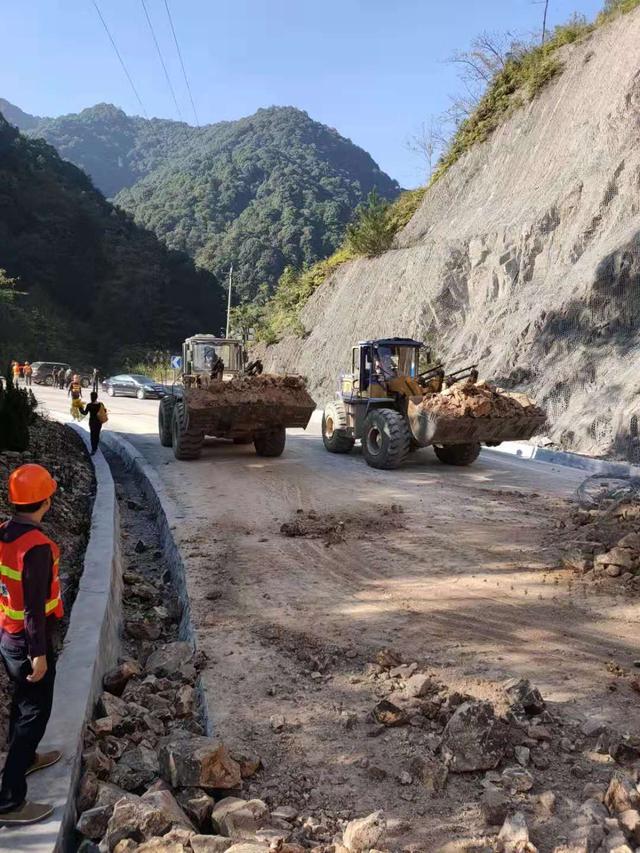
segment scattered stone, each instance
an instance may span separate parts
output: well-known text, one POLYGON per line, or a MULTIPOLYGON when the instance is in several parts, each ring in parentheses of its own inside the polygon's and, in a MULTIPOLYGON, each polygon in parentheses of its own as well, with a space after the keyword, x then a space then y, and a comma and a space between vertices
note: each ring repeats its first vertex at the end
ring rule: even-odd
POLYGON ((119 801, 123 799, 128 799, 134 801, 140 798, 136 795, 131 793, 109 782, 99 782, 97 794, 95 802, 95 806, 109 806, 113 807, 119 801))
POLYGON ((345 828, 343 835, 343 841, 344 845, 350 853, 363 853, 374 848, 381 839, 386 830, 386 820, 382 811, 377 811, 363 818, 350 821, 345 828))
POLYGON ((101 839, 105 834, 109 820, 111 816, 112 809, 107 806, 99 806, 88 809, 81 814, 76 826, 77 831, 85 837, 96 841, 101 839))
POLYGON ((412 777, 407 771, 402 771, 398 776, 398 780, 401 785, 411 785, 413 781, 412 777))
POLYGON ((269 817, 269 812, 265 802, 256 799, 247 801, 237 797, 227 797, 215 804, 211 816, 213 827, 222 835, 233 838, 245 838, 253 836, 257 830, 264 826, 269 817))
POLYGON ((422 784, 427 790, 432 795, 440 793, 446 786, 448 775, 448 768, 446 764, 434 756, 426 756, 424 757, 415 758, 411 763, 411 771, 416 780, 422 784))
POLYGON ((505 743, 501 728, 490 703, 472 700, 465 702, 458 707, 447 724, 443 734, 442 751, 449 764, 451 772, 462 772, 491 769, 496 767, 504 755, 505 743))
POLYGON ((389 648, 383 648, 376 655, 376 663, 384 669, 390 669, 399 665, 402 663, 402 659, 399 653, 389 648))
POLYGON ((373 708, 372 715, 376 722, 387 727, 393 727, 405 725, 409 722, 409 715, 400 708, 387 700, 382 700, 373 708))
POLYGON ((233 843, 231 839, 216 835, 195 835, 190 837, 190 843, 193 853, 223 853, 230 848, 233 843))
POLYGON ((129 680, 142 674, 142 670, 138 662, 133 660, 125 660, 122 663, 108 671, 103 678, 103 686, 104 690, 117 696, 121 696, 129 680))
POLYGON ((549 817, 555 813, 556 805, 556 794, 549 790, 544 792, 543 792, 536 798, 535 805, 535 810, 540 816, 549 817))
POLYGON ((286 724, 286 720, 283 714, 275 714, 270 717, 270 726, 273 731, 282 731, 286 724))
POLYGON ((530 749, 525 746, 516 746, 514 750, 514 754, 517 761, 522 767, 526 767, 529 763, 530 759, 530 749))
MULTIPOLYGON (((269 849, 269 847, 266 843, 250 842, 242 842, 240 843, 235 843, 227 849, 227 853, 263 853, 269 849)), ((283 848, 280 848, 279 853, 284 853, 283 848)))
POLYGON ((344 710, 340 712, 339 720, 344 729, 350 730, 357 724, 358 718, 357 713, 350 711, 344 710))
POLYGON ((635 809, 630 809, 622 812, 618 815, 620 826, 628 839, 634 842, 635 845, 640 844, 640 813, 635 809))
POLYGON ((209 829, 211 814, 214 804, 214 800, 203 790, 196 788, 186 788, 176 794, 176 799, 184 812, 197 828, 204 832, 209 829))
POLYGON ((401 664, 398 666, 392 668, 389 672, 390 678, 396 678, 409 679, 416 671, 418 667, 417 663, 414 662, 410 664, 401 664))
POLYGON ((120 840, 129 839, 138 842, 146 841, 155 836, 162 836, 171 826, 171 819, 161 811, 149 803, 143 803, 142 801, 122 800, 115 805, 109 822, 104 840, 109 850, 113 850, 120 840))
POLYGON ((480 798, 480 806, 485 822, 490 826, 502 825, 506 818, 509 805, 509 801, 503 792, 495 788, 489 788, 483 792, 480 798))
POLYGON ((222 742, 217 739, 195 736, 177 737, 161 746, 159 756, 160 772, 163 778, 174 787, 198 787, 208 789, 227 789, 239 787, 241 780, 240 765, 231 758, 222 742))
POLYGON ((144 640, 155 641, 160 638, 162 631, 161 623, 145 618, 141 619, 127 620, 125 623, 124 630, 127 637, 136 640, 144 640))
POLYGON ((156 751, 145 746, 141 745, 125 751, 111 775, 111 781, 115 784, 128 791, 135 791, 149 785, 157 778, 160 768, 156 751))
POLYGON ((415 674, 407 679, 404 690, 405 694, 411 698, 419 698, 428 695, 433 690, 433 683, 427 675, 421 674, 415 674))
POLYGON ((594 718, 589 718, 581 725, 581 733, 587 737, 597 737, 606 731, 606 725, 602 722, 594 718))
POLYGON ((87 770, 82 775, 80 780, 76 802, 77 808, 79 813, 85 812, 95 804, 98 790, 98 778, 94 772, 87 770))
POLYGON ((604 805, 597 799, 587 799, 580 807, 578 814, 578 820, 581 816, 585 818, 587 823, 602 824, 605 819, 609 816, 608 812, 604 805))
POLYGON ((533 787, 534 781, 532 774, 522 767, 511 767, 505 769, 502 774, 502 779, 503 785, 513 793, 523 793, 529 791, 533 787))
POLYGON ((173 828, 179 827, 194 832, 195 827, 177 802, 170 790, 160 789, 156 788, 156 790, 149 790, 142 795, 141 802, 152 806, 163 812, 171 822, 173 828))
POLYGON ((94 746, 92 749, 84 751, 82 755, 82 759, 86 770, 94 772, 98 779, 107 779, 114 768, 114 764, 113 760, 104 754, 98 746, 94 746))
POLYGON ((605 573, 610 577, 619 577, 622 573, 622 569, 619 565, 615 564, 610 564, 605 567, 605 573))
POLYGON ((527 853, 535 851, 535 847, 530 843, 528 830, 525 818, 522 812, 516 812, 508 817, 505 821, 498 836, 498 849, 504 853, 527 853))
POLYGON ((603 828, 596 824, 588 824, 579 826, 573 828, 569 835, 569 849, 570 853, 592 853, 599 849, 605 835, 603 828))
POLYGON ((604 802, 612 815, 619 814, 626 811, 638 808, 640 805, 640 794, 633 783, 627 778, 621 774, 615 773, 611 780, 605 796, 604 802))
POLYGON ((596 799, 600 802, 604 802, 605 789, 600 785, 589 782, 584 785, 582 793, 583 798, 588 799, 596 799))
POLYGON ((173 676, 181 673, 186 666, 192 662, 193 656, 193 650, 190 644, 185 641, 177 641, 162 646, 151 654, 146 663, 145 670, 159 677, 171 678, 173 676))
POLYGON ((545 703, 538 689, 532 686, 528 679, 521 679, 513 678, 505 683, 504 688, 512 709, 516 714, 521 708, 526 716, 534 716, 542 713, 545 708, 545 703))
POLYGON ((183 685, 177 692, 174 706, 175 712, 175 716, 179 718, 188 717, 193 715, 196 702, 196 694, 194 688, 190 685, 183 685))
POLYGON ((285 806, 277 806, 271 813, 271 817, 274 818, 287 821, 294 821, 298 815, 298 810, 291 806, 285 806))

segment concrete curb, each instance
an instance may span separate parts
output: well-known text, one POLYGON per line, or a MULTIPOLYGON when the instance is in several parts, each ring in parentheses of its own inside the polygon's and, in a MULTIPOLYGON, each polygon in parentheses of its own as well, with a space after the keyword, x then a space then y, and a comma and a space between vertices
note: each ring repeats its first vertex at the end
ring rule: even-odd
MULTIPOLYGON (((144 494, 149 506, 155 509, 162 548, 167 561, 178 596, 183 606, 178 636, 196 648, 196 636, 191 617, 191 611, 184 562, 172 532, 177 527, 184 516, 179 512, 174 502, 169 496, 156 470, 148 463, 143 455, 128 441, 115 432, 102 430, 100 442, 118 456, 135 479, 144 494)), ((212 733, 211 717, 209 713, 205 695, 198 680, 197 689, 202 719, 208 735, 212 733)))
MULTIPOLYGON (((91 717, 95 702, 102 689, 102 678, 105 671, 117 662, 119 643, 122 588, 122 571, 119 543, 119 521, 114 485, 109 466, 100 451, 93 457, 96 479, 96 493, 92 515, 90 536, 85 556, 84 566, 63 647, 58 663, 52 713, 43 743, 43 748, 57 748, 63 752, 63 759, 57 764, 29 778, 29 800, 52 803, 55 807, 53 815, 48 821, 23 828, 0 829, 0 850, 11 853, 67 853, 70 834, 76 822, 75 793, 80 775, 82 744, 85 723, 91 717)), ((88 437, 84 430, 72 426, 87 445, 88 437)))
POLYGON ((611 476, 621 476, 625 475, 640 476, 640 468, 627 462, 604 460, 585 456, 566 451, 553 450, 526 442, 506 442, 496 448, 483 448, 483 452, 487 451, 512 455, 524 460, 548 463, 585 471, 588 474, 601 474, 611 476))

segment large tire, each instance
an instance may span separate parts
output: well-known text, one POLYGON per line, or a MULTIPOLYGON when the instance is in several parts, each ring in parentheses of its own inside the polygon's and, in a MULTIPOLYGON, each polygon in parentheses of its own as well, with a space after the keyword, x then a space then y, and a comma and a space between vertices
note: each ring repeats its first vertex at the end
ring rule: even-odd
POLYGON ((336 400, 328 403, 325 407, 322 419, 322 435, 324 445, 329 452, 336 453, 347 453, 351 451, 354 445, 355 439, 347 433, 347 417, 346 408, 342 400, 336 400))
POLYGON ((166 397, 160 400, 158 415, 158 426, 160 442, 163 447, 172 447, 172 423, 173 413, 176 402, 175 398, 171 397, 166 397))
POLYGON ((276 427, 267 431, 257 434, 254 438, 254 443, 256 454, 263 457, 279 457, 284 451, 286 440, 286 431, 285 427, 276 427))
POLYGON ((54 385, 53 374, 49 374, 45 376, 44 381, 44 385, 48 387, 52 387, 54 385))
POLYGON ((112 386, 108 386, 107 391, 108 396, 112 397, 112 398, 116 396, 116 394, 114 389, 112 386))
POLYGON ((187 406, 183 400, 178 400, 173 410, 172 423, 172 445, 175 458, 181 461, 192 460, 200 456, 204 440, 204 436, 202 432, 189 428, 189 422, 187 406))
POLYGON ((438 459, 445 464, 457 466, 469 466, 479 457, 481 446, 479 442, 473 443, 450 445, 434 445, 434 451, 438 459))
POLYGON ((137 399, 142 400, 146 399, 146 395, 144 389, 139 389, 136 393, 136 395, 137 399))
POLYGON ((375 468, 389 470, 398 468, 403 462, 409 453, 411 445, 411 433, 403 415, 392 409, 383 408, 372 410, 365 420, 362 441, 362 453, 368 465, 375 468))

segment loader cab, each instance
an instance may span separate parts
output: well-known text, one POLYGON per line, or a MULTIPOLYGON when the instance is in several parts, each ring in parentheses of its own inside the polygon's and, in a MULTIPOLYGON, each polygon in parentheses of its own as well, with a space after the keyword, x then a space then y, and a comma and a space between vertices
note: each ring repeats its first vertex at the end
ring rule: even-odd
POLYGON ((370 402, 390 400, 390 396, 387 384, 394 379, 401 377, 417 378, 419 371, 419 357, 423 344, 416 340, 404 338, 387 338, 359 342, 352 349, 352 362, 351 373, 342 377, 341 397, 353 403, 363 399, 370 402))
POLYGON ((212 335, 200 334, 187 339, 183 345, 183 371, 186 376, 209 376, 213 366, 220 357, 224 365, 223 379, 227 380, 243 372, 244 368, 244 348, 241 340, 219 338, 212 335))

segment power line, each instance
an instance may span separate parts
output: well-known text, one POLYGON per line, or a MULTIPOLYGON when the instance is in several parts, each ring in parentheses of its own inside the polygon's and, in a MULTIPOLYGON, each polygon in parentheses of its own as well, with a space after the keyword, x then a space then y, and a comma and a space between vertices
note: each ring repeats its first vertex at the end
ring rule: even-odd
POLYGON ((145 0, 141 0, 142 5, 155 45, 165 76, 169 88, 180 120, 183 120, 176 96, 162 55, 148 11, 146 5, 145 0))
POLYGON ((96 0, 93 0, 93 4, 105 30, 118 59, 131 87, 145 117, 148 118, 145 108, 122 57, 111 34, 104 18, 97 4, 96 0))
POLYGON ((174 27, 168 3, 168 0, 164 0, 164 2, 173 36, 176 48, 190 100, 195 118, 196 126, 199 127, 199 121, 193 97, 183 61, 181 52, 174 27))

